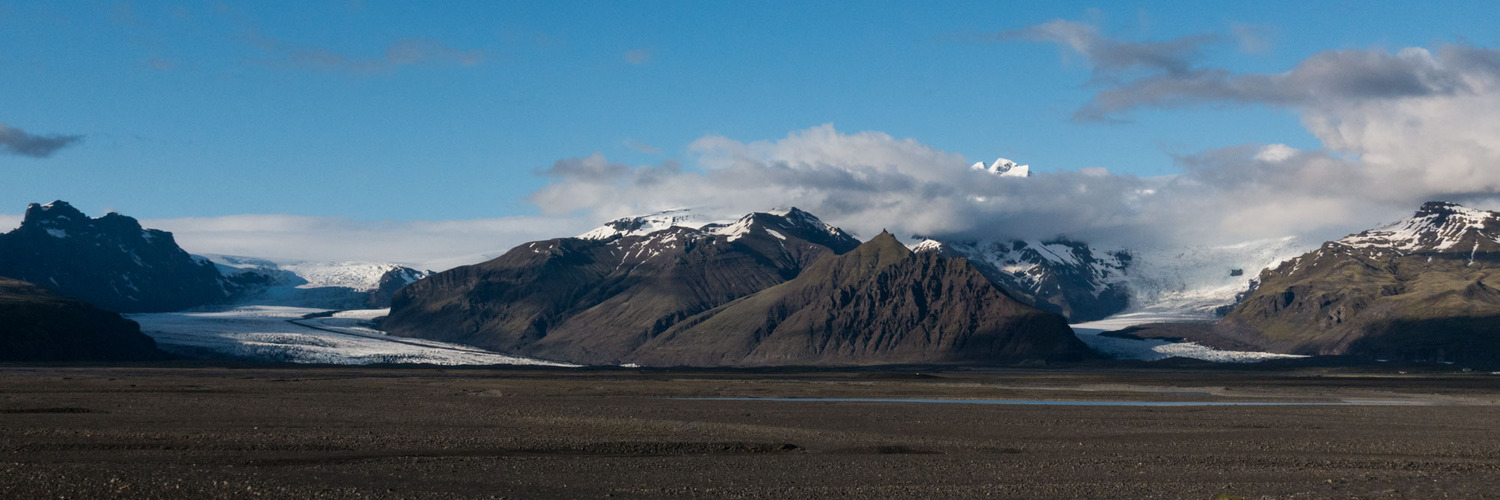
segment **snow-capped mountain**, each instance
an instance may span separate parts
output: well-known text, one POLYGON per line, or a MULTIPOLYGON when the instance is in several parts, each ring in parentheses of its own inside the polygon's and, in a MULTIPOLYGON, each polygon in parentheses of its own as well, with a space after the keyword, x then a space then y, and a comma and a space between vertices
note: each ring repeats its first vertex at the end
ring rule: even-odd
POLYGON ((1477 252, 1484 246, 1488 250, 1500 243, 1500 213, 1464 207, 1454 203, 1444 202, 1427 202, 1413 216, 1375 229, 1365 231, 1337 240, 1338 244, 1350 247, 1378 251, 1394 251, 1403 253, 1461 251, 1477 252))
POLYGON ((223 301, 228 293, 214 267, 197 261, 177 245, 171 233, 142 227, 136 219, 115 213, 92 219, 62 200, 43 205, 31 203, 19 228, 0 236, 0 275, 30 282, 66 296, 77 298, 103 309, 120 312, 172 311, 223 301))
POLYGON ((1096 251, 1084 243, 1062 239, 1047 241, 1021 241, 946 242, 930 239, 922 239, 910 247, 917 252, 937 252, 947 255, 965 257, 993 282, 1013 295, 1042 309, 1061 314, 1075 322, 1096 320, 1124 310, 1129 305, 1129 295, 1125 283, 1132 260, 1131 254, 1122 250, 1104 252, 1096 251))
POLYGON ((1024 305, 998 289, 968 261, 931 253, 914 254, 887 232, 864 243, 807 212, 792 210, 751 213, 731 222, 705 222, 681 211, 619 219, 577 238, 560 238, 522 244, 496 259, 435 274, 398 292, 382 328, 395 335, 473 345, 509 354, 579 363, 715 366, 973 362, 980 363, 1024 359, 1077 359, 1087 352, 1061 317, 1024 305))
POLYGON ((714 221, 689 209, 681 208, 661 211, 646 215, 620 218, 606 223, 602 226, 578 236, 576 238, 594 240, 606 240, 611 238, 627 236, 641 236, 673 227, 683 227, 698 229, 714 221))
MULTIPOLYGON (((607 241, 619 238, 647 236, 674 228, 692 230, 685 233, 690 239, 693 235, 706 236, 726 236, 728 241, 734 241, 755 230, 760 230, 780 240, 787 239, 777 228, 802 232, 810 231, 816 240, 829 239, 845 242, 856 240, 841 229, 825 222, 811 214, 794 207, 786 210, 772 210, 762 213, 750 213, 736 220, 717 221, 688 209, 676 209, 658 212, 647 215, 616 219, 575 238, 587 240, 607 241), (773 215, 777 220, 768 220, 757 215, 773 215)), ((649 238, 639 243, 648 245, 657 238, 649 238)), ((678 236, 674 234, 670 237, 675 240, 678 236)))
POLYGON ((698 314, 794 278, 824 255, 849 252, 861 242, 807 213, 795 208, 784 211, 752 213, 728 222, 701 223, 683 212, 619 219, 580 238, 561 238, 525 243, 488 262, 437 273, 398 292, 392 302, 392 313, 381 325, 393 334, 474 345, 507 353, 585 363, 617 363, 654 336, 698 314))
POLYGON ((979 170, 984 171, 1004 177, 1030 177, 1029 165, 1019 165, 1015 162, 1011 160, 1003 158, 998 158, 987 166, 982 162, 977 162, 970 167, 974 170, 979 170))
POLYGON ((1275 351, 1308 354, 1345 354, 1383 359, 1496 362, 1500 354, 1500 285, 1492 272, 1500 263, 1499 213, 1472 209, 1445 202, 1428 202, 1407 219, 1324 243, 1321 247, 1259 273, 1259 286, 1249 292, 1216 327, 1217 333, 1275 351))
POLYGON ((390 263, 350 262, 320 262, 300 261, 278 262, 244 256, 208 255, 199 258, 213 263, 227 280, 235 285, 235 302, 245 304, 335 308, 387 307, 392 294, 404 286, 427 276, 430 272, 390 263))

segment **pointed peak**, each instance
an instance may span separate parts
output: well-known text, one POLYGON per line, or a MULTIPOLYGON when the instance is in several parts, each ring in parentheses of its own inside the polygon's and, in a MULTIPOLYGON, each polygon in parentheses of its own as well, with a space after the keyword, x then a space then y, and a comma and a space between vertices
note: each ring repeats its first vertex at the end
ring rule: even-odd
POLYGON ((862 247, 867 246, 886 248, 894 248, 898 247, 903 250, 909 252, 904 244, 895 236, 886 230, 882 230, 879 234, 863 244, 862 247))

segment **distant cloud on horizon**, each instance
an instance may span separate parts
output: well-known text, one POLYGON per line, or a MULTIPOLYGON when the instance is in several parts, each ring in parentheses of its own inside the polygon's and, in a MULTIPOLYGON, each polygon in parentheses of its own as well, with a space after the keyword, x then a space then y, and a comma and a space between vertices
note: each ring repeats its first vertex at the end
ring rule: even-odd
POLYGON ((462 220, 362 221, 340 217, 255 214, 212 217, 200 217, 141 220, 143 226, 172 232, 179 245, 190 253, 249 256, 278 261, 300 260, 315 261, 358 261, 391 262, 439 271, 462 265, 478 263, 497 256, 524 242, 580 234, 599 225, 595 222, 569 217, 514 217, 462 220))
POLYGON ((62 149, 76 144, 83 140, 84 136, 80 135, 40 135, 30 133, 20 128, 10 126, 4 123, 0 123, 0 152, 35 158, 47 158, 62 149))

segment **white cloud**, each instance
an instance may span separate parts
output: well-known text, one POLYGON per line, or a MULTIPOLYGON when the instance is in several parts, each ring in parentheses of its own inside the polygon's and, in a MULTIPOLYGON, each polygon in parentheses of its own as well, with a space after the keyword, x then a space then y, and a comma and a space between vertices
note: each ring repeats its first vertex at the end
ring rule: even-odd
POLYGON ((569 217, 517 217, 465 220, 429 221, 357 221, 345 218, 279 215, 234 215, 236 216, 142 220, 143 226, 171 231, 180 245, 190 253, 240 255, 279 260, 354 261, 389 261, 437 270, 484 261, 527 241, 578 234, 598 224, 569 217))
POLYGON ((1270 144, 1262 147, 1253 157, 1257 161, 1272 163, 1277 163, 1293 157, 1301 151, 1284 144, 1270 144))

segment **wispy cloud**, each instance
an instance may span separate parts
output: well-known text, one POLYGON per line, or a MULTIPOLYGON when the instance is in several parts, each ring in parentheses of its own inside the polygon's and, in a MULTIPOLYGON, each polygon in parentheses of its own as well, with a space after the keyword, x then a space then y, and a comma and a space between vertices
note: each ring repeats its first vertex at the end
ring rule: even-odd
MULTIPOLYGON (((1205 48, 1227 38, 1216 34, 1191 35, 1163 42, 1135 42, 1106 37, 1093 25, 1063 20, 1054 21, 998 34, 998 39, 1050 41, 1087 58, 1094 74, 1089 83, 1104 85, 1091 100, 1076 111, 1073 118, 1082 121, 1121 121, 1129 111, 1142 108, 1168 109, 1212 103, 1262 104, 1293 107, 1315 107, 1337 102, 1406 99, 1474 91, 1475 78, 1485 82, 1500 74, 1500 56, 1493 50, 1457 45, 1442 46, 1436 56, 1424 48, 1413 47, 1394 52, 1375 49, 1327 51, 1315 54, 1287 72, 1238 74, 1226 68, 1197 66, 1205 48)), ((1229 28, 1243 52, 1255 52, 1269 49, 1269 28, 1235 24, 1229 28)))
POLYGON ((663 150, 660 148, 631 139, 627 139, 621 142, 626 147, 637 152, 649 154, 660 154, 663 150))
POLYGON ((36 158, 47 158, 62 149, 76 144, 83 140, 83 135, 43 135, 33 134, 19 128, 0 123, 0 152, 36 158))
POLYGON ((179 244, 189 252, 249 256, 278 260, 348 261, 387 261, 440 270, 488 260, 523 242, 578 234, 596 226, 595 222, 567 216, 545 217, 516 217, 464 220, 416 221, 359 221, 346 218, 280 215, 237 215, 233 216, 142 220, 143 225, 173 232, 179 244))
POLYGON ((1056 20, 1021 29, 1003 31, 986 37, 994 40, 1007 41, 1023 40, 1055 43, 1066 47, 1087 59, 1092 67, 1096 82, 1114 81, 1129 70, 1139 69, 1170 74, 1184 74, 1190 71, 1193 63, 1207 46, 1223 42, 1223 36, 1212 34, 1191 35, 1164 41, 1138 42, 1120 40, 1104 36, 1097 27, 1086 23, 1063 20, 1056 20))
POLYGON ((1269 26, 1244 24, 1232 24, 1229 30, 1234 37, 1241 52, 1248 54, 1261 54, 1271 51, 1276 32, 1274 28, 1269 26))
POLYGON ((292 45, 277 39, 253 35, 249 39, 253 44, 272 55, 272 61, 280 64, 323 71, 362 73, 382 73, 409 66, 474 66, 485 62, 485 53, 478 49, 463 50, 452 48, 434 39, 415 37, 401 38, 386 47, 380 56, 366 57, 349 55, 324 47, 292 45))
POLYGON ((653 57, 653 52, 648 49, 635 49, 624 52, 623 56, 624 60, 630 64, 639 65, 645 64, 651 61, 653 57))

